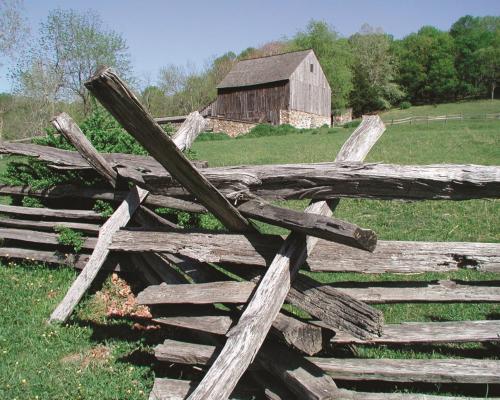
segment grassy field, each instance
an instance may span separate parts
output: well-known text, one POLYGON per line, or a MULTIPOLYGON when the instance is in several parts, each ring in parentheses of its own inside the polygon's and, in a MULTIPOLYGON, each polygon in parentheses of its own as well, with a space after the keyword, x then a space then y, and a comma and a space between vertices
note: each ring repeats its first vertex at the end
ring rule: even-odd
MULTIPOLYGON (((0 321, 0 399, 146 399, 154 376, 167 373, 150 354, 151 345, 161 342, 164 331, 139 331, 132 321, 106 318, 95 293, 88 295, 66 326, 48 326, 44 322, 76 276, 70 268, 49 268, 44 266, 4 264, 0 271, 0 286, 2 293, 0 321)), ((461 202, 441 201, 413 202, 354 200, 343 200, 335 215, 375 230, 381 239, 397 240, 469 241, 500 242, 500 201, 478 200, 461 202)), ((443 124, 393 126, 389 128, 368 157, 366 161, 410 164, 453 163, 500 164, 500 121, 468 121, 443 124)), ((352 130, 336 128, 274 137, 260 137, 197 142, 194 146, 197 157, 208 161, 211 166, 223 165, 331 161, 352 130)), ((489 304, 443 304, 415 305, 396 304, 381 306, 387 322, 454 320, 500 318, 500 307, 489 304)), ((420 358, 469 357, 499 357, 498 347, 471 345, 400 347, 357 347, 361 357, 420 358)), ((483 397, 500 394, 500 388, 482 385, 420 385, 416 389, 430 393, 472 395, 483 397)), ((500 280, 500 275, 478 273, 474 271, 462 271, 451 274, 428 274, 404 277, 409 280, 432 280, 446 278, 469 280, 489 279, 500 280)), ((389 275, 331 274, 313 274, 319 281, 326 282, 381 280, 401 280, 400 276, 389 275)), ((415 391, 415 387, 397 384, 347 386, 365 390, 415 391)), ((306 201, 280 203, 296 209, 304 209, 306 201)), ((287 233, 282 229, 260 224, 265 232, 287 233)), ((476 107, 484 112, 489 102, 473 102, 470 109, 476 107)), ((395 111, 395 119, 403 116, 406 111, 395 111)))

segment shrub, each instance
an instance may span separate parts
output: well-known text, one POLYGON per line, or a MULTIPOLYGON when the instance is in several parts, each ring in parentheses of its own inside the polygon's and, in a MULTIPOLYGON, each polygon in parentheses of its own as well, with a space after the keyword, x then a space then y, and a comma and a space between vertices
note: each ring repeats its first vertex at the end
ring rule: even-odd
POLYGON ((41 201, 37 198, 28 196, 24 196, 22 200, 22 206, 24 207, 43 208, 44 206, 41 201))
POLYGON ((66 227, 62 226, 57 226, 55 229, 58 234, 57 241, 62 245, 68 246, 72 247, 75 253, 77 253, 82 249, 84 242, 84 238, 82 233, 78 232, 66 227))
POLYGON ((400 103, 399 108, 402 110, 408 109, 413 105, 408 101, 404 101, 400 103))
POLYGON ((93 207, 93 210, 98 213, 105 218, 108 218, 113 214, 114 210, 113 206, 109 202, 101 200, 96 200, 96 201, 93 207))

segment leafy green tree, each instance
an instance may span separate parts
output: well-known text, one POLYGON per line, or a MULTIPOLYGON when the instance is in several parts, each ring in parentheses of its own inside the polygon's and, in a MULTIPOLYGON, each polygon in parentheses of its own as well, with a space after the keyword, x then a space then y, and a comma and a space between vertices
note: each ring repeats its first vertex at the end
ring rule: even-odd
POLYGON ((305 31, 297 33, 291 42, 291 49, 295 50, 312 48, 316 55, 328 80, 332 90, 332 109, 343 108, 348 105, 349 97, 351 91, 353 87, 353 76, 351 67, 353 60, 348 41, 342 38, 325 22, 312 20, 307 26, 305 31))
POLYGON ((25 95, 35 97, 39 94, 34 86, 36 81, 39 86, 49 85, 50 90, 45 93, 51 101, 79 99, 83 104, 84 113, 87 114, 90 110, 89 94, 84 85, 85 80, 92 76, 100 65, 106 65, 114 67, 122 76, 130 77, 130 64, 127 45, 120 34, 106 29, 99 15, 92 11, 82 13, 72 10, 64 10, 58 9, 50 12, 46 21, 41 24, 39 33, 40 39, 24 56, 13 74, 18 86, 18 90, 25 95))
POLYGON ((354 57, 353 70, 354 76, 353 83, 354 87, 350 97, 350 103, 354 110, 355 114, 359 114, 377 110, 387 109, 398 102, 405 95, 396 82, 396 60, 391 51, 391 44, 392 38, 380 29, 375 29, 365 23, 358 34, 352 35, 349 41, 352 47, 353 59, 354 57))
POLYGON ((489 86, 490 90, 490 96, 492 100, 495 98, 495 90, 500 80, 500 47, 497 43, 496 45, 478 49, 474 54, 479 66, 480 79, 484 84, 489 86))
POLYGON ((453 24, 450 30, 450 33, 454 40, 456 51, 456 56, 455 63, 460 83, 458 90, 461 97, 481 95, 487 92, 491 84, 486 82, 484 78, 485 71, 483 62, 488 60, 485 52, 480 49, 491 48, 486 52, 492 54, 498 46, 498 37, 500 29, 500 17, 487 16, 485 17, 475 17, 468 15, 462 17, 453 24))
POLYGON ((416 33, 410 34, 396 44, 395 49, 399 59, 400 73, 400 84, 406 91, 413 102, 435 102, 454 99, 456 94, 459 83, 454 63, 455 50, 453 40, 449 33, 430 26, 425 26, 416 33))

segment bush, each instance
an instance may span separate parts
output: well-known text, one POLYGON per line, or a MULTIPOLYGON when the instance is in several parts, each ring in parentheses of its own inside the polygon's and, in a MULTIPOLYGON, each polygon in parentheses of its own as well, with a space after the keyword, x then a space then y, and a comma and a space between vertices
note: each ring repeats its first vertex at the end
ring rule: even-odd
POLYGON ((251 138, 269 136, 282 136, 292 134, 298 134, 304 131, 287 124, 280 125, 261 124, 257 125, 251 130, 246 134, 235 137, 238 139, 251 138))
POLYGON ((84 242, 84 238, 82 233, 78 232, 66 227, 62 226, 58 226, 54 229, 59 233, 57 239, 60 244, 65 246, 69 246, 73 248, 74 252, 77 253, 82 249, 84 242))
POLYGON ((413 105, 408 101, 404 101, 400 103, 399 108, 402 110, 408 109, 413 105))

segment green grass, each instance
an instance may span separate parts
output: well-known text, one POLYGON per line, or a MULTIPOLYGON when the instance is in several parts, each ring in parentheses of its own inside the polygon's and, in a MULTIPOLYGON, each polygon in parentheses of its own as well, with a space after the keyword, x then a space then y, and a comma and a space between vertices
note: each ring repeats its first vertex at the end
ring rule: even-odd
MULTIPOLYGON (((75 272, 69 269, 3 263, 0 267, 0 286, 2 293, 0 308, 0 399, 92 399, 146 399, 155 374, 165 373, 148 355, 153 344, 161 341, 165 332, 148 333, 133 331, 131 322, 106 319, 99 308, 94 308, 94 294, 88 294, 70 321, 66 326, 49 326, 44 323, 75 277, 75 272), (92 359, 95 349, 109 352, 104 359, 92 359)), ((336 211, 336 216, 375 230, 381 240, 468 241, 500 242, 500 201, 493 200, 404 202, 344 199, 336 211)), ((452 163, 500 164, 500 121, 466 121, 389 127, 368 157, 366 161, 409 164, 452 163)), ((289 131, 283 136, 263 136, 234 139, 197 141, 194 146, 197 157, 208 161, 211 166, 254 164, 332 161, 338 151, 353 129, 336 128, 313 131, 289 131)), ((397 304, 376 306, 383 311, 387 322, 457 320, 499 318, 500 310, 497 304, 397 304)), ((400 347, 382 346, 357 346, 358 355, 364 357, 418 358, 469 357, 498 357, 498 348, 479 345, 456 345, 400 347)), ((487 274, 465 270, 446 274, 433 273, 405 276, 386 274, 382 275, 338 274, 321 273, 312 275, 321 282, 411 280, 431 281, 439 279, 459 279, 469 281, 485 279, 500 280, 500 274, 487 274)), ((442 385, 411 386, 403 385, 364 386, 360 383, 353 386, 365 390, 422 391, 432 393, 484 396, 487 389, 483 384, 474 387, 442 385)), ((490 106, 499 108, 500 102, 485 102, 469 102, 468 113, 493 112, 490 106)), ((308 201, 279 202, 280 205, 303 210, 308 201)), ((264 232, 284 234, 286 230, 258 223, 264 232)), ((446 107, 451 113, 465 104, 439 105, 437 115, 446 107)), ((422 113, 423 108, 394 112, 398 119, 408 112, 422 113)), ((499 393, 497 387, 489 387, 490 394, 499 393)), ((0 163, 0 171, 5 163, 4 158, 0 163)))

